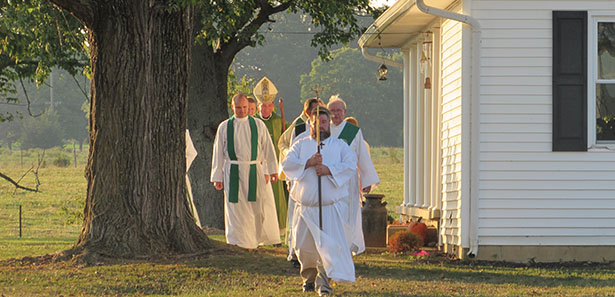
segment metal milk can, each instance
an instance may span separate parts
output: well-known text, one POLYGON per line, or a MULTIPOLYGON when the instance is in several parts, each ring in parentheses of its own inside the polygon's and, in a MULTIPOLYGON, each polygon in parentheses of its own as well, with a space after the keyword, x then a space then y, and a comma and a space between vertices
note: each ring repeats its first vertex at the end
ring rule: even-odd
POLYGON ((386 238, 387 218, 388 216, 386 206, 387 203, 381 201, 384 196, 383 194, 363 194, 366 200, 361 210, 362 216, 362 226, 366 247, 386 247, 386 238))

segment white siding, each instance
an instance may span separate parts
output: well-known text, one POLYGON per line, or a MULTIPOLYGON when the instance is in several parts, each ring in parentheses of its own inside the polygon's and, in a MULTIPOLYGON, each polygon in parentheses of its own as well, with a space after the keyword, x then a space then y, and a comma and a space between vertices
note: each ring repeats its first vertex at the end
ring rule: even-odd
POLYGON ((472 0, 472 16, 478 19, 482 26, 481 87, 481 105, 479 221, 479 245, 615 245, 615 152, 551 152, 552 99, 551 94, 552 10, 615 10, 615 2, 611 0, 558 1, 492 0, 472 0))
POLYGON ((441 228, 442 243, 459 246, 462 244, 461 219, 462 149, 461 151, 462 134, 462 25, 457 21, 444 20, 441 26, 441 95, 442 99, 441 114, 442 127, 441 136, 442 205, 441 228))

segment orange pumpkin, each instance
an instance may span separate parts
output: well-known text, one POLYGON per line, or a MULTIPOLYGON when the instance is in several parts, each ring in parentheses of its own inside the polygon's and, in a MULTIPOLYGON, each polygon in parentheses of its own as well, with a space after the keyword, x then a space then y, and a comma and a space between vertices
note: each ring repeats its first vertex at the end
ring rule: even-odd
POLYGON ((412 220, 408 226, 408 230, 413 233, 417 234, 422 240, 423 243, 427 243, 427 228, 426 224, 421 222, 422 217, 418 217, 420 218, 415 222, 413 221, 412 220))

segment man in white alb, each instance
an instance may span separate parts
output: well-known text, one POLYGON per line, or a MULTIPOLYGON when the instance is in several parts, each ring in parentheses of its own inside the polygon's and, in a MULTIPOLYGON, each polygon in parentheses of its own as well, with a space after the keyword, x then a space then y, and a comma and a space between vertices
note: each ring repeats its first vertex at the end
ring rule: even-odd
POLYGON ((362 229, 361 206, 361 192, 365 193, 369 193, 373 187, 380 182, 379 178, 371 159, 368 149, 360 128, 344 120, 346 113, 346 104, 338 95, 334 95, 329 99, 328 107, 332 115, 331 137, 342 139, 348 144, 357 157, 357 173, 350 182, 350 190, 351 196, 349 208, 349 216, 351 228, 353 231, 350 247, 352 252, 356 254, 362 253, 365 249, 365 243, 362 229))
MULTIPOLYGON (((285 158, 287 153, 299 135, 306 132, 309 133, 310 129, 309 122, 309 116, 312 109, 318 105, 323 104, 321 100, 317 98, 309 98, 304 103, 303 111, 298 117, 294 119, 290 126, 283 132, 278 141, 280 164, 285 158)), ((289 246, 288 256, 288 260, 292 262, 295 267, 299 267, 300 266, 295 254, 290 245, 291 238, 290 229, 287 229, 287 234, 286 241, 289 246)), ((287 226, 290 227, 292 222, 292 218, 294 205, 294 200, 289 197, 288 201, 287 226)), ((279 175, 280 173, 280 178, 284 178, 284 174, 280 167, 279 175)), ((286 184, 290 185, 291 183, 288 179, 286 184)))
POLYGON ((288 179, 292 180, 291 197, 295 202, 291 233, 291 247, 295 252, 301 265, 300 275, 303 279, 303 291, 312 291, 316 289, 321 296, 332 294, 332 288, 329 283, 329 279, 339 282, 355 282, 354 266, 348 242, 347 205, 349 182, 356 173, 356 157, 347 144, 340 139, 329 137, 329 124, 330 118, 328 110, 323 107, 317 107, 321 112, 317 118, 314 111, 311 120, 311 135, 298 140, 293 145, 282 163, 282 167, 288 179), (319 137, 321 141, 320 153, 317 152, 319 137), (320 131, 320 137, 316 136, 316 131, 320 131), (319 198, 322 204, 319 208, 319 198), (316 127, 317 122, 320 127, 316 127))
POLYGON ((280 243, 279 231, 273 193, 270 182, 277 181, 277 160, 272 142, 265 124, 260 120, 248 116, 248 100, 244 94, 236 94, 232 100, 232 107, 234 116, 222 122, 218 127, 213 151, 211 176, 210 180, 218 191, 224 188, 225 200, 225 232, 227 243, 250 249, 263 245, 275 244, 280 243))

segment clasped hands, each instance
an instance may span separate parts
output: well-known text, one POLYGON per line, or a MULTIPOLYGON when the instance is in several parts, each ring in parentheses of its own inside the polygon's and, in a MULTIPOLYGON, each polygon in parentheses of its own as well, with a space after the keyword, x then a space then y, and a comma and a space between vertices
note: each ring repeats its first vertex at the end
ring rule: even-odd
POLYGON ((315 170, 318 177, 319 176, 331 175, 331 173, 329 169, 326 165, 322 164, 322 156, 320 153, 316 153, 306 162, 305 169, 306 169, 313 166, 315 170))

